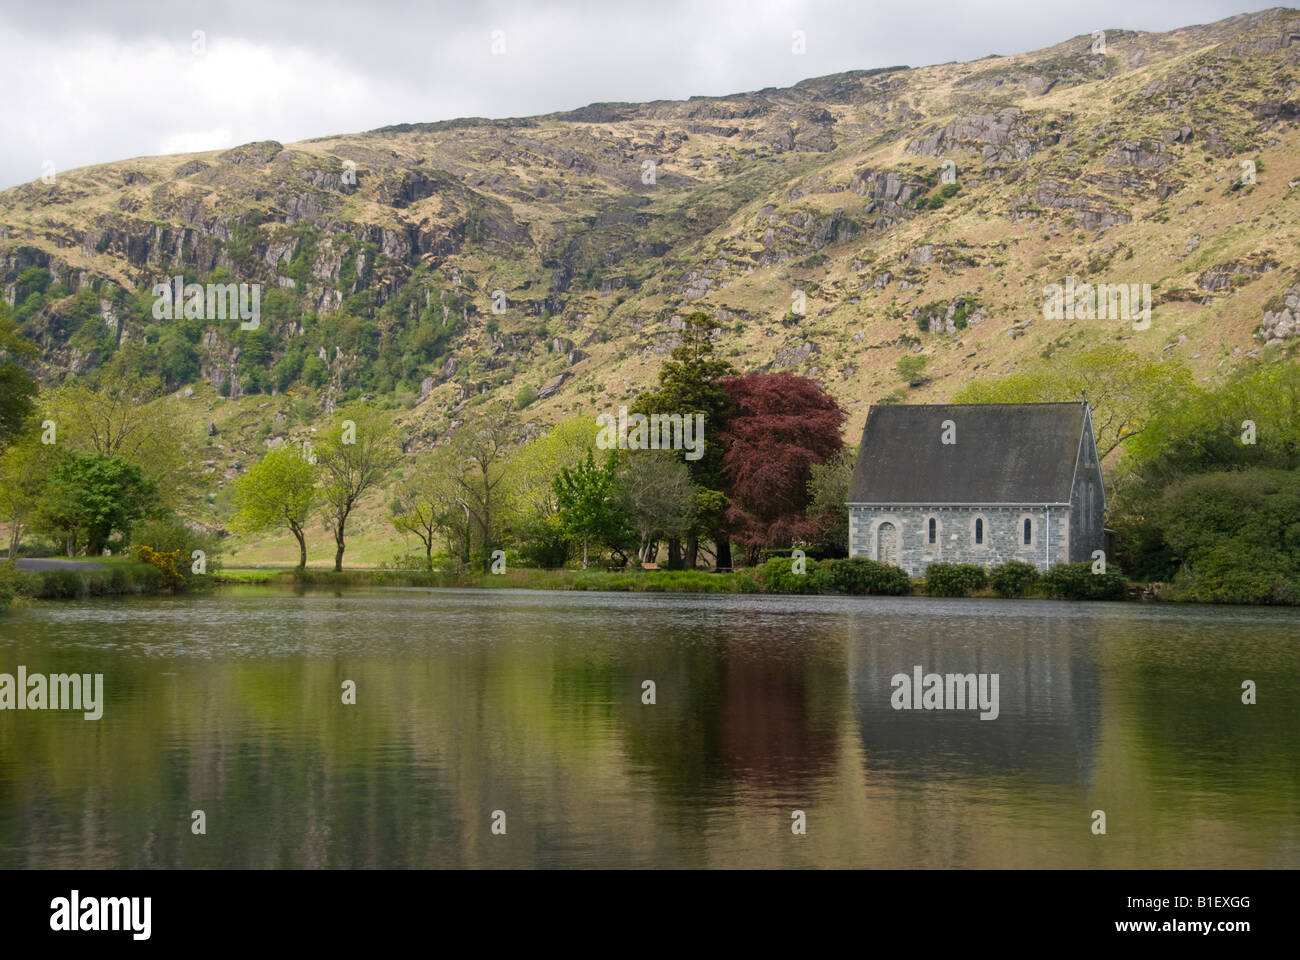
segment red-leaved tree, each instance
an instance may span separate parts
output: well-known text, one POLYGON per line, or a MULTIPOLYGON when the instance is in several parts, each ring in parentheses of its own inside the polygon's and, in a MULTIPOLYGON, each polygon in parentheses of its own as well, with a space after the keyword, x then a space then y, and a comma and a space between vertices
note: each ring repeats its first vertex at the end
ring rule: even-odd
POLYGON ((727 422, 721 437, 724 451, 723 474, 730 503, 726 520, 734 540, 745 547, 749 563, 756 563, 763 547, 784 546, 805 535, 811 529, 805 515, 811 466, 831 458, 842 446, 841 429, 847 415, 817 381, 787 373, 749 375, 720 381, 735 404, 735 413, 727 422))

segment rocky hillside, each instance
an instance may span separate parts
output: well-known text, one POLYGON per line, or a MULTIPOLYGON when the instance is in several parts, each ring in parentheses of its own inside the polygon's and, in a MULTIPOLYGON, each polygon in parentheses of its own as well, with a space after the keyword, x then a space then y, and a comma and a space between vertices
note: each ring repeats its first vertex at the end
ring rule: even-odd
MULTIPOLYGON (((1155 35, 1114 29, 1035 52, 926 67, 855 71, 735 96, 640 104, 598 103, 567 113, 521 119, 414 123, 286 145, 269 141, 201 154, 140 158, 76 170, 0 193, 0 287, 43 352, 43 376, 53 383, 135 343, 212 420, 294 400, 302 423, 355 395, 391 397, 415 449, 446 438, 464 404, 486 394, 510 397, 538 424, 617 407, 651 383, 687 312, 705 309, 725 322, 720 351, 744 370, 785 369, 820 378, 850 411, 850 434, 859 429, 868 405, 890 396, 938 402, 975 378, 1002 375, 1027 359, 1117 338, 1150 355, 1178 355, 1207 378, 1277 343, 1294 349, 1300 290, 1300 12, 1278 9, 1155 35), (190 280, 263 284, 261 328, 248 333, 229 322, 155 320, 151 287, 180 273, 190 280), (1148 329, 1116 320, 1044 319, 1043 290, 1072 276, 1079 282, 1151 284, 1154 306, 1148 329), (909 388, 893 369, 901 355, 926 354, 929 382, 909 388)), ((246 438, 272 445, 285 430, 283 414, 246 438)))

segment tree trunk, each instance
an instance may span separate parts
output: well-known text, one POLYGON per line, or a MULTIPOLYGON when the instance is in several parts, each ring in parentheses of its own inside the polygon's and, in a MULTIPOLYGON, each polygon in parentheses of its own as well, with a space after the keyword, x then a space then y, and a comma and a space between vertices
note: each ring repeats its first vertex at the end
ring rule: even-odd
POLYGON ((682 570, 681 544, 680 540, 674 537, 668 540, 668 570, 682 570))
POLYGON ((342 564, 345 548, 345 540, 344 531, 345 519, 340 519, 337 524, 335 530, 336 547, 335 566, 335 572, 342 572, 342 564))
POLYGON ((291 524, 291 529, 297 540, 300 550, 300 557, 298 567, 299 570, 304 570, 306 563, 306 551, 305 540, 302 529, 296 524, 291 524))
POLYGON ((426 550, 426 570, 430 572, 432 571, 432 552, 433 534, 431 530, 428 538, 425 542, 426 550))
POLYGON ((685 569, 690 570, 695 569, 698 555, 699 539, 695 533, 688 536, 686 543, 685 569))
POLYGON ((587 569, 588 565, 588 537, 584 534, 583 545, 583 570, 587 569))
POLYGON ((716 563, 716 567, 732 567, 730 543, 729 537, 725 534, 720 532, 716 536, 716 550, 717 554, 716 563))
POLYGON ((490 528, 491 508, 491 488, 489 484, 488 472, 485 468, 482 472, 483 476, 484 492, 482 523, 484 573, 490 569, 491 546, 490 528))

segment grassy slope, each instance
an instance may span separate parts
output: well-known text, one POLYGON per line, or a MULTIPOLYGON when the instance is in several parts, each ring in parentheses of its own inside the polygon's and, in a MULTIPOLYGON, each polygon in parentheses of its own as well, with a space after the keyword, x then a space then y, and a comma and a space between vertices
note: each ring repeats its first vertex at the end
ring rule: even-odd
MULTIPOLYGON (((744 370, 762 368, 784 347, 810 340, 819 351, 795 370, 819 377, 851 413, 846 436, 855 440, 870 404, 901 389, 913 403, 943 401, 975 378, 1000 376, 1035 358, 1116 338, 1151 356, 1179 356, 1207 379, 1249 356, 1265 302, 1294 282, 1299 257, 1300 139, 1293 123, 1260 131, 1245 106, 1294 89, 1294 59, 1284 50, 1260 56, 1232 54, 1240 26, 1215 25, 1162 35, 1111 34, 1107 78, 1035 94, 1021 83, 971 90, 983 75, 1046 72, 1055 63, 1085 64, 1086 37, 1033 53, 889 74, 863 83, 896 84, 885 93, 837 101, 817 85, 772 93, 755 117, 695 118, 701 123, 738 127, 739 137, 698 131, 679 139, 695 103, 633 107, 626 118, 591 124, 552 116, 520 129, 495 125, 356 134, 290 145, 294 169, 350 155, 370 177, 330 215, 336 220, 439 232, 474 203, 528 225, 528 240, 514 245, 469 239, 456 254, 431 261, 441 277, 473 278, 479 310, 455 351, 466 378, 488 378, 488 291, 502 286, 520 304, 550 289, 555 238, 587 238, 596 252, 655 238, 671 244, 664 259, 628 255, 602 274, 641 282, 623 301, 575 283, 549 334, 582 342, 602 330, 609 339, 583 347, 591 356, 571 368, 537 342, 521 360, 520 372, 486 394, 510 396, 566 370, 573 376, 554 397, 527 410, 541 423, 608 410, 651 385, 671 336, 666 316, 699 306, 735 315, 719 347, 744 370), (757 213, 861 216, 862 196, 846 190, 859 170, 907 169, 934 176, 941 159, 907 153, 907 144, 929 126, 1010 103, 1062 123, 1063 140, 1013 164, 1016 181, 986 177, 973 153, 953 153, 964 189, 943 207, 824 248, 825 263, 800 267, 807 249, 766 245, 757 213), (1194 288, 1201 270, 1264 251, 1282 266, 1229 292, 1163 303, 1147 332, 1108 321, 1044 321, 1040 312, 1042 288, 1071 274, 1096 280, 1152 283, 1157 294, 1194 288), (1184 182, 1172 196, 1158 201, 1147 174, 1144 187, 1111 196, 1086 177, 1126 171, 1105 160, 1116 142, 1160 137, 1191 118, 1196 133, 1190 143, 1166 145, 1173 164, 1160 175, 1184 182), (953 337, 922 336, 931 382, 908 391, 892 368, 916 333, 912 308, 965 293, 978 296, 990 319, 953 337), (1132 218, 1100 234, 1078 231, 1061 213, 1013 223, 1009 215, 1038 183, 1066 175, 1066 187, 1112 203, 1132 218), (400 211, 384 203, 375 186, 384 170, 422 167, 452 171, 483 200, 443 190, 400 211), (784 122, 799 127, 808 109, 825 107, 836 118, 834 151, 775 150, 765 144, 784 122), (1163 110, 1150 90, 1200 72, 1211 77, 1182 108, 1163 110), (648 223, 636 229, 590 223, 591 218, 638 197, 648 223), (906 254, 922 243, 961 249, 975 265, 916 264, 906 254), (809 291, 807 316, 794 328, 780 323, 796 285, 809 291), (1231 192, 1241 159, 1259 157, 1264 163, 1256 187, 1231 192), (637 183, 640 156, 661 156, 661 177, 653 189, 637 183), (686 277, 713 272, 714 289, 695 301, 683 298, 686 277), (1207 129, 1216 123, 1241 149, 1225 154, 1207 151, 1207 129), (750 256, 766 249, 779 262, 756 268, 750 256), (896 279, 877 291, 872 277, 888 269, 896 279), (914 285, 900 291, 897 277, 905 271, 914 285), (1033 319, 1021 338, 1007 330, 1033 319)), ((62 174, 56 188, 21 187, 0 196, 8 243, 49 248, 68 264, 134 286, 153 277, 90 245, 58 242, 134 203, 164 219, 171 213, 154 198, 161 185, 194 199, 208 215, 233 206, 271 207, 250 197, 270 175, 268 167, 222 167, 203 184, 172 181, 179 163, 197 157, 219 168, 219 152, 191 156, 139 158, 62 174), (150 182, 124 184, 127 172, 144 173, 150 182)), ((217 423, 204 455, 214 518, 224 517, 229 482, 275 437, 302 438, 320 421, 319 397, 224 398, 201 385, 189 401, 196 424, 217 423)), ((371 565, 404 551, 382 519, 384 495, 376 494, 353 521, 348 564, 371 565)), ((394 417, 412 434, 442 430, 459 395, 449 381, 394 417)), ((293 563, 297 546, 287 537, 232 544, 231 563, 293 563)), ((319 526, 311 532, 312 564, 332 561, 332 540, 319 526)), ((527 328, 537 317, 517 308, 499 321, 503 332, 527 328)), ((742 97, 705 102, 723 107, 753 101, 742 97)))

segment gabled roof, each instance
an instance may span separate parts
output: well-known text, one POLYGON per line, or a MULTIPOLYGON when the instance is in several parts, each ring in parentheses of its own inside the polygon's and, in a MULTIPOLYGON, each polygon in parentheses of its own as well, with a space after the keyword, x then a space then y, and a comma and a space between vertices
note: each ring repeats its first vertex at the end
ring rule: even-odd
POLYGON ((1068 503, 1084 430, 1091 432, 1089 412, 1083 402, 1065 403, 904 405, 873 406, 868 414, 848 495, 849 503, 971 504, 1068 503), (942 444, 944 420, 955 424, 955 444, 942 444))

